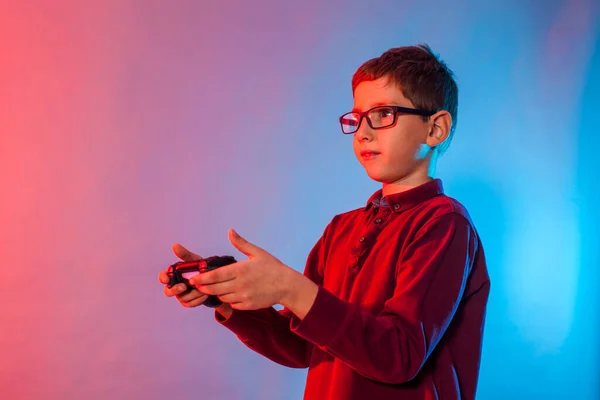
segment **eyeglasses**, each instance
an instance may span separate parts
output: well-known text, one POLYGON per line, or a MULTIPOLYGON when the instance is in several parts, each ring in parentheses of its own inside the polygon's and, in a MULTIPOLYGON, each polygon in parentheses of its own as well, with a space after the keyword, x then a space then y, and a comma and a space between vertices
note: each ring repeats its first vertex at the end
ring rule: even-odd
POLYGON ((399 113, 426 116, 432 116, 436 111, 429 111, 418 109, 395 106, 378 106, 364 112, 351 112, 344 114, 339 118, 343 134, 352 134, 358 131, 363 118, 365 115, 369 126, 373 129, 379 129, 388 127, 395 124, 397 115, 399 113))

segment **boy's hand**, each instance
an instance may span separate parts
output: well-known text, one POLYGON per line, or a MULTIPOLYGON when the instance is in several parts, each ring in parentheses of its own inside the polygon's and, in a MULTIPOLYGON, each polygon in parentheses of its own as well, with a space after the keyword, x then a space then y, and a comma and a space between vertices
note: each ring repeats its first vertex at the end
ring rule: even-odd
POLYGON ((270 307, 276 304, 280 304, 287 293, 294 271, 268 252, 240 237, 234 230, 229 230, 229 240, 238 250, 250 258, 215 270, 193 276, 190 281, 201 293, 216 295, 225 303, 229 303, 232 308, 242 310, 252 310, 270 307))
MULTIPOLYGON (((185 284, 181 283, 170 288, 165 286, 164 291, 165 295, 169 297, 175 296, 184 307, 196 307, 203 304, 203 302, 209 297, 195 289, 191 289, 187 293, 182 294, 187 288, 185 284)), ((174 244, 172 248, 175 255, 184 261, 191 261, 198 260, 202 258, 200 255, 191 252, 184 247, 178 244, 174 244)), ((168 268, 160 272, 159 277, 159 281, 167 286, 169 280, 167 273, 168 268)))

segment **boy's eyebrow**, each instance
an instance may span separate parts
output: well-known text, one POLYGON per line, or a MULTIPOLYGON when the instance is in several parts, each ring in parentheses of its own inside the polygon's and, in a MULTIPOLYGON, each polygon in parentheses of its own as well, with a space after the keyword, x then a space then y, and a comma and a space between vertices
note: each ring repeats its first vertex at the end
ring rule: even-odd
MULTIPOLYGON (((395 101, 388 101, 384 102, 377 102, 372 104, 368 109, 370 109, 374 107, 383 106, 395 106, 397 105, 395 101)), ((351 111, 352 112, 360 112, 362 111, 358 108, 354 107, 351 111)))

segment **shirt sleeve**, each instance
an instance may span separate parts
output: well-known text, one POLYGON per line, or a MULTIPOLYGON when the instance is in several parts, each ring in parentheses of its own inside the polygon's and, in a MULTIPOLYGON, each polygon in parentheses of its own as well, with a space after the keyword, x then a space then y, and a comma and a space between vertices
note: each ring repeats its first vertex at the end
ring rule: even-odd
MULTIPOLYGON (((227 319, 215 310, 215 320, 231 331, 248 347, 254 351, 279 364, 294 368, 307 368, 309 365, 313 344, 297 334, 290 329, 290 324, 293 314, 287 307, 280 311, 272 307, 266 309, 252 310, 233 310, 232 314, 227 319)), ((325 245, 326 237, 331 225, 330 223, 321 237, 314 246, 309 254, 303 274, 320 286, 323 280, 322 272, 326 257, 325 245)))
POLYGON ((463 294, 478 244, 477 237, 469 221, 460 214, 453 213, 440 216, 424 225, 409 244, 402 250, 397 268, 396 287, 393 296, 385 304, 383 311, 378 315, 368 313, 357 305, 342 300, 320 286, 315 302, 303 320, 293 316, 291 322, 292 331, 344 362, 358 373, 370 379, 392 384, 407 382, 415 377, 441 338, 451 321, 463 294))

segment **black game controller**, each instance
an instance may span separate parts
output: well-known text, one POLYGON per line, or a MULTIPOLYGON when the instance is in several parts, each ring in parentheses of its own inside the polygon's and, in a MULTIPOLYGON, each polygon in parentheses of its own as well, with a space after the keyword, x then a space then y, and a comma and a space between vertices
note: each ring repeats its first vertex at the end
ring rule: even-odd
MULTIPOLYGON (((210 257, 188 262, 181 261, 171 265, 168 270, 169 281, 168 286, 170 288, 179 283, 184 283, 190 291, 193 287, 193 286, 189 284, 189 278, 198 274, 203 273, 237 262, 233 256, 213 256, 210 257)), ((209 295, 202 305, 212 308, 220 306, 222 302, 216 295, 209 295)))

